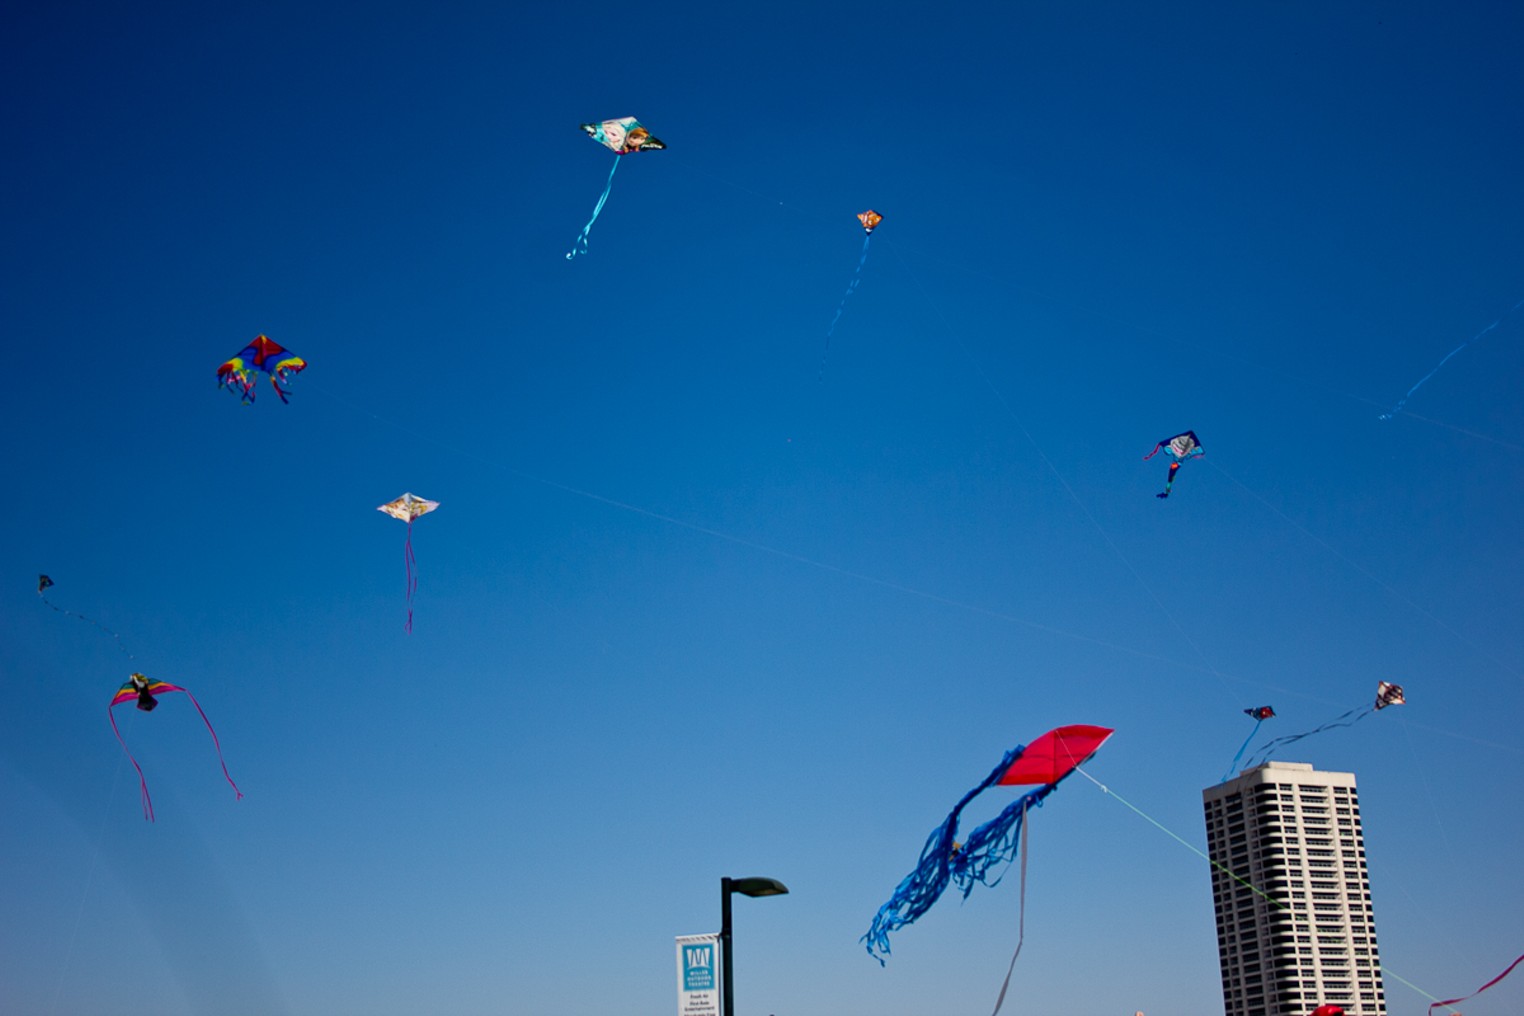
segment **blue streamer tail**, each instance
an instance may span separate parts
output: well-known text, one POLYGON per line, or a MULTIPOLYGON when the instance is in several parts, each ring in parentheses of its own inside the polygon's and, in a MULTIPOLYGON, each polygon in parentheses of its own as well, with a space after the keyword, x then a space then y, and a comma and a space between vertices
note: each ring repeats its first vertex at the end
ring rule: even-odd
POLYGON ((823 375, 832 337, 836 326, 842 316, 847 299, 854 293, 860 282, 862 269, 867 257, 871 238, 871 233, 865 237, 859 262, 853 276, 842 298, 827 332, 825 348, 822 355, 819 373, 819 380, 823 382, 823 375))
POLYGON ((1524 300, 1521 300, 1480 331, 1447 354, 1432 370, 1411 387, 1389 412, 1380 415, 1379 420, 1390 420, 1402 410, 1409 399, 1417 390, 1437 373, 1452 358, 1462 350, 1497 328, 1508 317, 1524 305, 1524 300))
POLYGON ((572 260, 578 252, 585 254, 588 249, 588 241, 591 228, 601 212, 610 194, 614 175, 620 163, 620 158, 616 156, 605 187, 597 202, 591 217, 583 228, 574 245, 573 249, 565 255, 567 259, 572 260))

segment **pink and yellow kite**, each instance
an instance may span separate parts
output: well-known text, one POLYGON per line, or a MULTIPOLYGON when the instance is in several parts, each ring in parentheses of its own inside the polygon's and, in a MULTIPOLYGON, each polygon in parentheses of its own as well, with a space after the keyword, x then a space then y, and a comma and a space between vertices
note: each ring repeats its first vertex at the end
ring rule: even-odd
POLYGON ((139 710, 150 712, 158 706, 157 696, 172 692, 179 692, 185 694, 202 718, 212 738, 225 778, 240 800, 243 795, 229 774, 221 753, 219 740, 207 716, 191 693, 183 688, 166 682, 150 679, 140 673, 132 673, 128 681, 121 686, 108 706, 108 716, 115 734, 139 775, 142 802, 145 820, 154 821, 154 813, 145 777, 140 766, 129 750, 115 720, 113 709, 120 704, 134 700, 139 710))

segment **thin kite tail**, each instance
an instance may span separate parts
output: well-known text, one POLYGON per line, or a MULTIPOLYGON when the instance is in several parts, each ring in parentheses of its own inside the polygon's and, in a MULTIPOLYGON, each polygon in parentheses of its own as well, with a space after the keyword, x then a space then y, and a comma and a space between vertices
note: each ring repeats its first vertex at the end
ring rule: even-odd
POLYGON ((1248 746, 1258 731, 1263 721, 1257 719, 1254 727, 1239 749, 1222 778, 1221 782, 1226 782, 1234 773, 1248 746))
POLYGON ((611 170, 605 187, 597 202, 591 217, 583 228, 574 245, 573 249, 565 255, 568 260, 572 260, 579 253, 585 254, 588 249, 588 241, 591 228, 599 216, 611 192, 613 178, 621 160, 617 155, 614 164, 611 170))
POLYGON ((410 634, 412 630, 413 618, 413 601, 417 587, 417 577, 416 560, 411 543, 412 520, 407 525, 407 537, 405 545, 405 552, 406 582, 405 591, 407 606, 407 618, 405 629, 410 634))
POLYGON ((236 799, 242 800, 243 795, 230 775, 226 766, 220 747, 220 742, 216 733, 206 714, 193 695, 183 689, 178 689, 185 693, 197 710, 211 735, 220 764, 226 780, 235 791, 236 799))
POLYGON ((1504 971, 1471 994, 1457 998, 1433 1002, 1428 1009, 1429 1016, 1432 1016, 1434 1009, 1440 1006, 1450 1006, 1454 1004, 1471 998, 1485 991, 1507 977, 1524 959, 1524 955, 1521 955, 1510 964, 1504 971))
POLYGON ((1163 446, 1164 442, 1157 443, 1152 451, 1143 457, 1143 461, 1147 461, 1156 455, 1163 446))
POLYGON ((872 234, 868 234, 865 238, 859 262, 852 278, 839 304, 838 308, 828 329, 825 346, 822 354, 818 380, 823 383, 823 376, 834 330, 842 316, 847 300, 855 291, 859 284, 862 270, 867 257, 872 234))
POLYGON ((139 776, 141 797, 145 820, 154 822, 154 815, 150 796, 143 771, 128 748, 115 722, 113 710, 108 706, 108 715, 113 731, 139 776))
POLYGON ((1172 490, 1173 483, 1175 480, 1177 471, 1180 467, 1180 462, 1172 462, 1169 467, 1166 485, 1163 492, 1155 495, 1160 498, 1168 498, 1172 490))
POLYGON ((1476 334, 1451 351, 1428 373, 1410 388, 1389 412, 1380 415, 1379 419, 1386 421, 1390 420, 1401 411, 1411 396, 1440 370, 1446 362, 1467 347, 1481 338, 1487 333, 1495 329, 1508 317, 1524 305, 1524 300, 1521 300, 1476 334))

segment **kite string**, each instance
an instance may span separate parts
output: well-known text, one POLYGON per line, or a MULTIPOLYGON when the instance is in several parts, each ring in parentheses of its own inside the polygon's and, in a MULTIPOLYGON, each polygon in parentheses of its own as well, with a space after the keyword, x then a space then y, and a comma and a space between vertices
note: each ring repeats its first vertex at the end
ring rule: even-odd
POLYGON ((613 178, 621 160, 617 154, 614 163, 607 180, 606 185, 596 204, 593 212, 574 244, 573 250, 566 254, 566 259, 571 260, 579 253, 586 253, 588 249, 588 242, 590 231, 594 223, 599 216, 611 192, 613 178))
MULTIPOLYGON (((1262 898, 1279 910, 1286 911, 1287 907, 1280 901, 1222 864, 1213 860, 1197 847, 1122 797, 1105 784, 1097 780, 1077 764, 1073 769, 1091 782, 1105 795, 1117 801, 1194 854, 1204 860, 1212 867, 1262 898)), ((1430 1007, 1431 1013, 1435 1005, 1450 1005, 1397 974, 1385 965, 1380 965, 1381 972, 1433 1002, 1430 1007)), ((1459 1012, 1451 1008, 1455 1016, 1462 1016, 1459 1012)))
POLYGON ((61 607, 51 602, 43 592, 39 590, 39 597, 43 603, 55 611, 88 623, 112 637, 117 647, 129 660, 136 659, 123 643, 119 634, 90 617, 61 607))
POLYGON ((1050 458, 1005 397, 995 385, 981 363, 959 333, 955 330, 899 250, 898 245, 891 243, 891 248, 941 323, 944 330, 959 346, 979 377, 1037 453, 1040 458, 1112 551, 1180 635, 1191 647, 1208 671, 1221 680, 1225 677, 1209 660, 1199 645, 1144 579, 1050 458))
POLYGON ((1277 516, 1392 596, 1401 601, 1447 632, 1453 637, 1502 669, 1518 677, 1524 677, 1518 669, 1486 651, 1458 630, 1412 599, 1381 579, 1287 515, 1264 497, 1223 468, 1216 461, 1207 463, 1215 470, 1227 478, 1277 516))
POLYGON ((1401 411, 1410 397, 1431 378, 1453 357, 1465 348, 1495 329, 1508 317, 1521 307, 1524 307, 1524 300, 1520 300, 1483 329, 1449 352, 1433 369, 1410 388, 1391 410, 1379 416, 1381 420, 1388 421, 1401 411))
POLYGON ((1019 824, 1021 829, 1020 862, 1018 941, 991 1015, 997 1016, 1005 1000, 1015 963, 1018 958, 1024 942, 1024 926, 1027 884, 1028 850, 1031 834, 1026 821, 1027 806, 1024 802, 1022 810, 1022 818, 1019 824))
POLYGON ((1209 668, 1179 658, 1124 645, 1094 636, 1034 621, 1020 616, 833 564, 695 522, 683 519, 517 468, 443 440, 369 410, 319 385, 308 385, 308 390, 325 396, 356 413, 424 442, 529 482, 691 532, 703 535, 811 568, 951 608, 1018 625, 1047 634, 1090 644, 1142 659, 1165 663, 1186 669, 1217 673, 1209 668))

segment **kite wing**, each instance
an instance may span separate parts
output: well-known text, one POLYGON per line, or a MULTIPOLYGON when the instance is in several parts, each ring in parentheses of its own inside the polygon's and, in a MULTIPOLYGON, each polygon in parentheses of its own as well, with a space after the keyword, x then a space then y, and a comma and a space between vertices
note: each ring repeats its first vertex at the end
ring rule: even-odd
POLYGON ((440 503, 415 496, 410 493, 405 493, 399 498, 377 507, 377 509, 397 519, 410 523, 415 519, 438 508, 440 503))
POLYGON ((1109 728, 1090 725, 1070 725, 1047 732, 1027 746, 1020 756, 997 782, 1001 785, 1044 784, 1056 785, 1077 767, 1090 759, 1114 731, 1109 728))
POLYGON ((240 392, 243 403, 252 403, 255 399, 255 387, 258 372, 269 375, 272 386, 284 403, 288 403, 287 392, 280 387, 282 383, 289 384, 291 377, 306 368, 306 362, 264 335, 259 335, 238 354, 217 368, 219 388, 225 386, 240 392))
POLYGON ((1193 431, 1188 431, 1168 439, 1167 451, 1175 460, 1180 461, 1204 454, 1204 450, 1193 431))
POLYGON ((650 134, 635 117, 631 116, 580 125, 581 129, 597 142, 619 155, 648 150, 662 150, 666 148, 665 144, 650 134))

